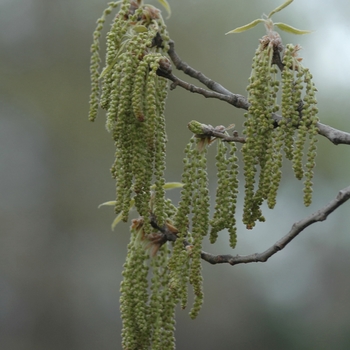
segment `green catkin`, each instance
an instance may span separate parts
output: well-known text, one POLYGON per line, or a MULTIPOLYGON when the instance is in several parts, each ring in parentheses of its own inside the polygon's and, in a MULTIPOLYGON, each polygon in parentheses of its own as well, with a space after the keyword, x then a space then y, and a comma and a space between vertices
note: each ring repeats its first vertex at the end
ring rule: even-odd
POLYGON ((137 120, 143 122, 145 118, 144 105, 146 93, 145 89, 148 67, 148 62, 144 60, 139 64, 135 73, 136 78, 135 79, 132 95, 132 105, 133 113, 137 120))
MULTIPOLYGON (((135 200, 135 206, 140 216, 148 218, 150 210, 149 205, 150 197, 149 190, 151 185, 152 175, 152 169, 151 165, 149 161, 149 155, 144 140, 143 129, 140 122, 135 122, 135 137, 132 152, 132 167, 135 173, 133 190, 135 194, 134 198, 135 200)), ((144 220, 144 229, 147 234, 151 233, 152 228, 151 227, 149 220, 144 220)))
POLYGON ((181 261, 183 261, 184 265, 184 271, 181 275, 181 283, 182 287, 180 291, 180 304, 182 309, 184 309, 187 307, 188 295, 189 272, 190 270, 190 255, 187 250, 183 250, 181 253, 181 261))
MULTIPOLYGON (((192 146, 196 139, 192 138, 188 144, 185 149, 185 157, 183 160, 184 166, 181 183, 183 183, 183 187, 181 193, 181 199, 178 205, 178 208, 174 220, 174 224, 177 228, 180 234, 184 235, 185 239, 187 235, 188 225, 188 217, 190 213, 190 208, 192 204, 192 198, 193 188, 191 182, 195 171, 192 165, 192 156, 193 152, 192 150, 192 146)), ((175 242, 175 247, 177 244, 175 242)))
POLYGON ((209 214, 209 202, 208 183, 206 167, 206 155, 207 147, 202 147, 203 140, 199 139, 198 138, 196 147, 194 149, 194 165, 196 172, 194 185, 193 206, 192 230, 193 246, 191 253, 191 260, 189 280, 193 287, 195 298, 193 306, 190 312, 191 318, 195 318, 199 313, 203 300, 202 279, 203 281, 201 270, 201 259, 202 243, 203 237, 207 234, 209 222, 208 218, 209 214))
POLYGON ((305 205, 310 205, 311 201, 312 185, 311 181, 313 174, 312 170, 315 165, 317 133, 318 133, 316 125, 318 121, 315 94, 316 89, 311 81, 312 77, 308 70, 308 69, 303 68, 304 82, 306 89, 305 96, 303 100, 303 107, 298 129, 297 133, 297 137, 293 154, 293 167, 296 178, 301 179, 305 174, 304 201, 305 205), (309 147, 307 154, 307 159, 305 172, 302 163, 304 154, 304 149, 307 138, 310 138, 309 147))
POLYGON ((123 18, 127 15, 128 9, 124 4, 115 18, 110 30, 107 35, 106 42, 107 42, 106 61, 106 67, 103 73, 104 75, 102 82, 102 88, 100 100, 100 104, 101 108, 108 110, 110 101, 111 100, 110 95, 117 78, 112 76, 119 70, 119 65, 116 65, 117 59, 118 58, 117 53, 119 51, 121 44, 121 39, 127 30, 128 26, 126 22, 123 18))
MULTIPOLYGON (((164 79, 160 79, 157 75, 156 84, 156 92, 157 110, 156 125, 159 130, 156 135, 155 160, 155 187, 155 207, 154 211, 156 216, 162 225, 165 221, 166 217, 165 212, 166 205, 164 201, 165 193, 164 187, 165 183, 164 172, 166 167, 165 164, 166 160, 165 159, 165 146, 167 142, 167 136, 165 130, 165 118, 164 114, 165 108, 165 101, 167 97, 168 87, 168 83, 164 79)), ((157 69, 158 65, 154 67, 157 69)))
POLYGON ((152 70, 149 73, 149 77, 152 81, 152 87, 155 89, 153 94, 148 93, 147 96, 152 96, 152 100, 147 102, 148 104, 148 115, 152 115, 153 128, 158 130, 154 138, 153 144, 154 154, 155 195, 154 208, 154 212, 161 227, 165 222, 165 204, 164 199, 165 193, 164 186, 165 182, 164 178, 165 164, 165 145, 167 141, 166 132, 165 134, 164 102, 166 97, 167 86, 159 82, 165 79, 158 78, 156 72, 159 66, 159 60, 163 58, 160 55, 152 58, 153 62, 150 66, 152 70))
POLYGON ((274 132, 274 137, 273 141, 274 145, 271 146, 272 154, 271 156, 273 160, 271 166, 267 167, 271 174, 269 181, 268 191, 266 196, 267 204, 270 209, 273 209, 276 204, 277 193, 281 179, 282 175, 282 170, 281 172, 282 164, 282 155, 281 151, 283 144, 283 135, 281 130, 278 127, 274 132))
POLYGON ((106 123, 106 128, 108 132, 112 132, 118 126, 116 126, 118 111, 118 107, 120 99, 120 95, 121 83, 120 85, 121 74, 123 69, 124 63, 114 68, 110 73, 112 81, 111 83, 110 90, 107 91, 108 98, 104 98, 102 91, 101 100, 101 107, 107 110, 106 123))
MULTIPOLYGON (((133 177, 133 167, 132 169, 133 162, 132 158, 133 150, 133 145, 132 136, 136 136, 134 130, 130 124, 125 124, 123 128, 125 135, 119 135, 119 139, 121 142, 120 150, 121 148, 121 158, 122 164, 121 171, 122 175, 125 179, 125 183, 127 187, 123 191, 124 196, 122 199, 122 205, 123 221, 127 221, 129 213, 129 210, 132 191, 133 177)), ((118 199, 118 193, 117 196, 118 199)))
POLYGON ((306 86, 306 95, 304 99, 304 116, 308 119, 309 143, 309 147, 307 153, 307 160, 305 168, 304 197, 304 203, 307 207, 311 204, 312 198, 312 187, 313 169, 315 166, 316 151, 317 147, 316 146, 318 131, 317 125, 318 119, 317 115, 318 111, 316 106, 317 102, 315 96, 316 89, 312 81, 312 76, 310 72, 306 69, 305 71, 304 82, 306 86))
POLYGON ((259 208, 266 196, 267 190, 261 186, 264 183, 269 183, 271 173, 266 167, 272 162, 271 153, 268 159, 268 151, 273 140, 273 122, 271 115, 276 109, 276 93, 275 88, 276 70, 271 67, 271 63, 273 51, 269 46, 266 46, 261 43, 255 54, 253 61, 250 83, 247 89, 249 94, 248 99, 251 104, 248 113, 245 114, 246 118, 245 125, 246 142, 242 148, 244 163, 244 173, 246 181, 245 188, 245 196, 243 212, 243 221, 247 228, 252 228, 255 224, 256 220, 264 221, 259 208), (257 172, 257 166, 261 167, 260 177, 260 188, 255 193, 255 175, 257 172))
POLYGON ((163 304, 162 292, 164 280, 164 266, 166 266, 167 261, 168 253, 166 245, 162 246, 157 255, 151 261, 151 265, 153 273, 153 276, 151 280, 151 284, 150 311, 150 315, 148 321, 149 325, 154 329, 151 329, 152 336, 151 341, 152 345, 152 349, 158 350, 162 350, 163 339, 162 335, 164 326, 164 321, 162 313, 162 308, 158 307, 163 304))
POLYGON ((226 218, 223 217, 223 208, 229 208, 229 198, 227 194, 228 190, 227 166, 226 153, 227 150, 223 142, 218 142, 218 146, 216 158, 216 162, 218 178, 218 183, 216 189, 216 199, 215 210, 213 218, 210 222, 211 227, 210 234, 210 241, 212 244, 216 242, 218 236, 218 232, 224 229, 226 225, 226 218))
POLYGON ((158 305, 158 309, 161 305, 161 318, 162 322, 161 335, 161 342, 163 349, 168 350, 175 349, 175 340, 174 336, 175 328, 175 309, 176 301, 173 297, 171 292, 168 287, 169 286, 170 278, 169 272, 167 268, 167 261, 169 260, 170 250, 167 248, 165 248, 167 253, 167 260, 164 260, 162 265, 163 267, 161 275, 161 281, 162 289, 160 293, 160 305, 158 305))
POLYGON ((168 287, 172 297, 176 305, 180 299, 181 291, 183 288, 182 270, 186 274, 188 273, 183 269, 186 264, 187 257, 182 254, 184 247, 184 234, 178 233, 177 235, 178 237, 173 247, 173 251, 168 263, 167 267, 169 271, 169 282, 168 287))
POLYGON ((294 88, 294 73, 295 67, 294 67, 292 54, 293 52, 293 45, 287 45, 283 58, 283 63, 285 67, 282 72, 281 76, 282 80, 282 119, 279 123, 280 134, 282 134, 284 138, 284 148, 285 154, 287 159, 291 160, 293 156, 292 157, 294 139, 294 135, 295 129, 298 125, 299 121, 299 117, 296 113, 296 109, 294 101, 294 98, 300 99, 300 90, 294 88))
POLYGON ((218 147, 216 159, 217 172, 218 176, 218 182, 216 192, 216 201, 214 214, 212 219, 210 222, 211 227, 210 234, 210 242, 214 244, 218 236, 218 232, 226 228, 230 231, 230 243, 232 248, 234 248, 236 241, 236 224, 235 217, 236 201, 238 190, 237 167, 236 146, 234 142, 229 144, 218 140, 218 147), (229 155, 227 158, 228 147, 229 149, 229 155))
MULTIPOLYGON (((167 218, 172 218, 175 216, 177 209, 170 199, 166 199, 165 204, 165 213, 167 218)), ((172 221, 169 219, 169 223, 172 224, 172 221)))
POLYGON ((230 143, 229 160, 228 158, 230 168, 229 173, 230 182, 229 186, 230 192, 230 207, 228 219, 229 224, 228 227, 231 248, 235 248, 237 242, 236 225, 236 221, 235 217, 238 189, 239 182, 238 181, 238 166, 237 164, 238 160, 236 154, 237 149, 235 143, 230 143))
POLYGON ((94 121, 97 115, 99 99, 99 90, 100 92, 99 83, 99 78, 100 74, 99 71, 101 59, 99 54, 100 46, 99 41, 101 34, 106 18, 112 11, 115 8, 119 5, 119 2, 111 2, 108 8, 104 10, 103 14, 97 21, 97 26, 93 34, 93 43, 91 46, 91 61, 90 65, 91 85, 90 105, 89 116, 89 121, 94 121))
POLYGON ((181 193, 181 199, 174 217, 174 226, 178 229, 177 238, 173 247, 173 251, 168 263, 168 267, 170 274, 169 288, 174 302, 174 306, 180 301, 184 307, 187 303, 187 294, 185 297, 183 292, 187 291, 187 285, 189 277, 189 260, 190 256, 184 249, 184 244, 187 239, 188 241, 188 217, 190 213, 190 209, 192 202, 193 187, 190 185, 195 171, 193 167, 193 152, 192 147, 196 139, 192 138, 186 147, 185 151, 184 166, 184 170, 182 176, 182 183, 184 184, 181 193))
POLYGON ((123 275, 124 279, 121 285, 121 296, 120 301, 123 324, 122 334, 123 342, 122 344, 124 349, 147 349, 149 346, 149 330, 147 322, 148 308, 147 302, 148 296, 147 290, 148 286, 147 278, 148 272, 148 267, 144 262, 147 256, 143 248, 139 243, 139 236, 142 230, 133 230, 131 240, 128 246, 128 252, 126 261, 124 265, 123 275))

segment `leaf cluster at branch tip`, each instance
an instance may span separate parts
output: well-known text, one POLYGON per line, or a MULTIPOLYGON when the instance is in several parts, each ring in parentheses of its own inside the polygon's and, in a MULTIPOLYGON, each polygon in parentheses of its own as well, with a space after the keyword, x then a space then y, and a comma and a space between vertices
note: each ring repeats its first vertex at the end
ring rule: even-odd
POLYGON ((287 0, 281 5, 272 11, 270 13, 268 16, 263 16, 266 18, 257 19, 243 26, 234 29, 226 33, 226 34, 240 33, 253 28, 260 23, 264 23, 267 31, 269 33, 273 31, 273 27, 276 26, 281 30, 292 34, 301 35, 311 33, 311 31, 298 29, 284 23, 274 23, 271 19, 272 15, 282 10, 294 1, 292 0, 287 0))

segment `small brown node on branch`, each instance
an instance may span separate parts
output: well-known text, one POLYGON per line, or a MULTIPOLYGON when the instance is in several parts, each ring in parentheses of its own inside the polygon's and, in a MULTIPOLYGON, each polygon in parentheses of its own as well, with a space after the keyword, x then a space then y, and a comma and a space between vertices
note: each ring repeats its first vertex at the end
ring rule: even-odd
POLYGON ((152 42, 151 47, 163 48, 163 40, 159 32, 157 32, 155 36, 152 40, 152 42))

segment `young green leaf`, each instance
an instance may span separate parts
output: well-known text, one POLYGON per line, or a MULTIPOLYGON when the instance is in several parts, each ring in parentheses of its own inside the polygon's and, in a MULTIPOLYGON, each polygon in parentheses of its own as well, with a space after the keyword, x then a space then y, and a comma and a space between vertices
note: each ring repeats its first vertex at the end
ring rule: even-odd
POLYGON ((114 231, 115 226, 122 220, 122 213, 119 213, 118 215, 114 220, 111 226, 112 231, 114 231))
POLYGON ((158 1, 166 10, 168 14, 168 17, 166 18, 170 18, 171 14, 171 11, 169 3, 168 4, 167 0, 158 0, 158 1))
POLYGON ((183 186, 183 184, 178 182, 168 182, 164 184, 163 187, 166 190, 168 190, 176 188, 182 188, 183 186))
POLYGON ((111 70, 118 60, 118 56, 116 56, 112 62, 112 63, 105 67, 101 73, 99 77, 99 79, 101 79, 111 70))
POLYGON ((284 23, 274 23, 274 25, 278 27, 280 29, 286 32, 299 35, 307 34, 311 33, 311 31, 305 30, 300 30, 291 26, 288 25, 284 23))
POLYGON ((102 207, 103 206, 114 206, 116 203, 116 201, 107 201, 109 202, 105 202, 99 205, 98 208, 102 207))
POLYGON ((240 33, 250 29, 254 27, 258 24, 266 21, 263 19, 257 19, 243 26, 236 28, 235 29, 230 31, 226 33, 225 34, 225 35, 235 33, 240 33))
POLYGON ((117 62, 121 53, 123 52, 124 48, 129 41, 130 40, 124 40, 120 46, 120 47, 113 60, 109 65, 104 68, 99 77, 99 80, 103 78, 114 66, 117 62))
POLYGON ((133 30, 137 33, 147 32, 148 30, 146 26, 142 25, 135 25, 133 28, 133 30))
MULTIPOLYGON (((114 230, 115 226, 121 221, 123 217, 123 213, 121 211, 114 220, 111 226, 112 230, 114 230)), ((131 211, 135 204, 135 200, 133 197, 130 201, 129 212, 131 211)))
POLYGON ((286 7, 294 1, 292 0, 288 0, 286 1, 281 5, 277 7, 277 8, 270 12, 270 13, 267 18, 271 18, 272 15, 280 11, 286 7))

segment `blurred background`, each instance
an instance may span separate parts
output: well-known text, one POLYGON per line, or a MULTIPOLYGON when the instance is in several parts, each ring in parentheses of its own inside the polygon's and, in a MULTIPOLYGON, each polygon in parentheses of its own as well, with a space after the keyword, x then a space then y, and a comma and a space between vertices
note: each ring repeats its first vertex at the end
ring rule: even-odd
MULTIPOLYGON (((114 218, 112 207, 96 208, 101 203, 115 198, 115 187, 109 171, 114 158, 114 144, 104 127, 104 112, 100 113, 95 123, 88 123, 89 78, 89 50, 96 21, 106 6, 107 0, 0 0, 0 305, 0 348, 5 350, 120 349, 121 322, 118 305, 122 266, 125 258, 129 224, 120 224, 113 233, 110 226, 114 218)), ((202 310, 195 322, 189 318, 188 311, 177 310, 177 349, 350 349, 350 203, 346 203, 325 221, 311 226, 281 252, 265 263, 231 266, 203 264, 205 300, 202 310)), ((243 34, 224 36, 227 31, 247 23, 280 5, 281 0, 220 1, 200 0, 170 0, 172 15, 167 24, 178 54, 188 63, 235 93, 244 94, 250 72, 251 60, 264 29, 261 25, 243 34)), ((310 68, 319 91, 318 96, 321 122, 350 132, 350 64, 349 25, 350 2, 342 0, 321 3, 317 0, 298 0, 273 18, 276 22, 284 22, 301 29, 313 29, 313 34, 299 37, 282 33, 283 42, 301 43, 304 65, 310 68)), ((343 145, 335 146, 320 136, 314 187, 314 201, 308 209, 302 203, 302 184, 293 177, 290 164, 286 164, 275 211, 265 210, 267 221, 249 232, 239 223, 237 248, 231 252, 226 234, 213 247, 205 241, 205 250, 213 253, 249 254, 263 251, 288 232, 292 224, 324 206, 343 188, 350 184, 350 148, 343 145)), ((184 146, 191 135, 186 126, 193 119, 214 125, 235 123, 237 131, 242 132, 243 111, 216 100, 208 100, 178 88, 169 93, 166 110, 168 141, 167 181, 180 181, 184 146)), ((214 146, 209 155, 211 189, 215 190, 214 146)), ((168 193, 176 202, 180 194, 175 190, 168 193)))

